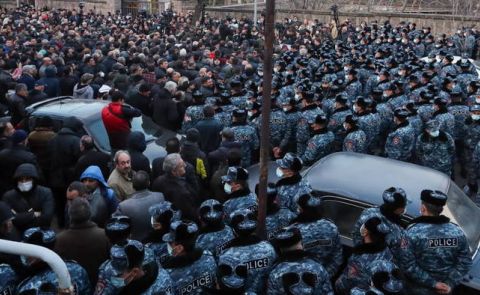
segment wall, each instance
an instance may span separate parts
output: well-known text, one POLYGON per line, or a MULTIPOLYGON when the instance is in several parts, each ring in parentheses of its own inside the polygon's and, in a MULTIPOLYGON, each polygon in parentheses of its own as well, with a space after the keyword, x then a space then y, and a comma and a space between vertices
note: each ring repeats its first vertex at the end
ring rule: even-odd
MULTIPOLYGON (((415 22, 418 28, 425 26, 429 26, 435 34, 442 33, 453 33, 458 28, 463 26, 470 27, 477 25, 480 21, 480 17, 467 17, 444 15, 399 13, 383 12, 360 12, 354 13, 340 12, 339 17, 341 22, 348 18, 348 19, 357 25, 363 21, 370 22, 374 20, 382 21, 389 20, 393 25, 402 21, 415 22)), ((282 9, 276 9, 276 21, 281 20, 286 17, 291 18, 296 15, 299 19, 317 19, 321 22, 330 22, 332 18, 330 12, 322 11, 292 10, 282 9)), ((210 15, 219 17, 227 15, 238 17, 242 16, 253 17, 253 9, 249 8, 219 8, 207 7, 206 10, 210 15)), ((262 11, 261 6, 258 11, 262 11)))
MULTIPOLYGON (((121 9, 121 0, 90 0, 83 2, 85 3, 84 12, 92 10, 96 12, 101 12, 105 13, 109 12, 114 13, 116 11, 121 9)), ((75 0, 36 0, 36 7, 42 7, 46 6, 50 8, 55 8, 74 9, 79 10, 79 2, 81 1, 75 0)))

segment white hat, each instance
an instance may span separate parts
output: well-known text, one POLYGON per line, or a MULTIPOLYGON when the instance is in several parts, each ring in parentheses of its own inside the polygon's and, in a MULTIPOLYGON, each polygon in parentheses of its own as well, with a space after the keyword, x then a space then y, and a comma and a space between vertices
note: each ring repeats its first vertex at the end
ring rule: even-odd
POLYGON ((111 89, 111 87, 107 85, 105 85, 105 84, 101 86, 99 90, 99 93, 104 94, 104 93, 108 93, 111 89))

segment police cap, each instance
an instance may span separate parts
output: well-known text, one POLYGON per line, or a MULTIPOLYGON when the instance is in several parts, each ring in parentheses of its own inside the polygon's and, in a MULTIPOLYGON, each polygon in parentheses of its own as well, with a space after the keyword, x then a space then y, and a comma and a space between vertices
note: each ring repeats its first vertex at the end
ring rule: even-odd
POLYGON ((438 206, 443 206, 446 204, 447 200, 447 195, 440 191, 436 190, 434 191, 426 189, 421 192, 421 200, 426 203, 438 206))

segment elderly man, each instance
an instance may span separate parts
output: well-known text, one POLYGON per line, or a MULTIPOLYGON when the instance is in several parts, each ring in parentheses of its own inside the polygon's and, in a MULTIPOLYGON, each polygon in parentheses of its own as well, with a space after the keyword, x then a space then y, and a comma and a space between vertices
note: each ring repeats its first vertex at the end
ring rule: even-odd
POLYGON ((141 170, 136 172, 132 179, 133 187, 136 191, 130 198, 121 202, 118 207, 114 215, 124 215, 130 217, 132 229, 131 239, 142 241, 146 238, 151 228, 151 223, 150 216, 144 213, 152 206, 164 201, 163 193, 153 192, 147 189, 150 187, 150 181, 149 174, 146 172, 141 170))
POLYGON ((108 179, 108 185, 114 190, 118 200, 122 201, 126 199, 135 192, 132 181, 133 172, 131 168, 131 159, 128 151, 120 150, 115 153, 114 160, 115 168, 110 175, 108 179))
POLYGON ((180 209, 184 218, 195 221, 198 221, 196 210, 199 207, 200 203, 197 192, 188 184, 184 177, 186 173, 185 169, 186 165, 184 161, 178 153, 168 154, 163 163, 163 169, 165 174, 158 177, 154 182, 152 186, 152 191, 162 192, 164 195, 166 200, 171 202, 176 208, 180 209))

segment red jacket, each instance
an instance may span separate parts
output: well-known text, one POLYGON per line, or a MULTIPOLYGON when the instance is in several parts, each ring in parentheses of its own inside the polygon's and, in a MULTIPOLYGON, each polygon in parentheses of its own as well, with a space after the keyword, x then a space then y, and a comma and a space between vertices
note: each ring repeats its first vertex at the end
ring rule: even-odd
POLYGON ((129 118, 125 118, 123 111, 123 104, 118 102, 113 102, 104 107, 102 111, 102 120, 108 133, 123 132, 130 132, 130 123, 129 118))

